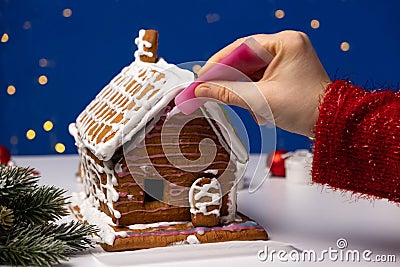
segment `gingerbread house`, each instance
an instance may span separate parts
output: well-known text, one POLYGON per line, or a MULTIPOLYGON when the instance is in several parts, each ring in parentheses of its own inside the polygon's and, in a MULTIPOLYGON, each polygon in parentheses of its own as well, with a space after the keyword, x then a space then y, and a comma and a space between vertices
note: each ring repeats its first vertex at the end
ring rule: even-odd
POLYGON ((213 242, 233 240, 245 240, 266 239, 267 235, 262 227, 245 216, 236 213, 236 185, 243 174, 248 157, 247 152, 222 108, 216 103, 209 102, 191 115, 176 114, 172 117, 167 116, 174 106, 173 98, 194 80, 193 73, 168 63, 164 59, 157 57, 158 33, 153 30, 141 30, 135 41, 137 48, 134 61, 111 80, 77 118, 76 122, 70 125, 69 129, 74 138, 80 157, 80 174, 83 186, 83 192, 73 197, 71 209, 77 218, 100 227, 99 241, 106 250, 115 251, 164 246, 181 242, 213 242))

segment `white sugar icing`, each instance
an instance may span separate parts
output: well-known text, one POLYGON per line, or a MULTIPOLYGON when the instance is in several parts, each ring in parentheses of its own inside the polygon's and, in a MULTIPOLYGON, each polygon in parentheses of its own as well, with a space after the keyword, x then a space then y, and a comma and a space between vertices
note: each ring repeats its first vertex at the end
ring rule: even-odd
MULTIPOLYGON (((113 245, 116 236, 127 237, 126 231, 118 231, 116 232, 112 226, 115 226, 111 218, 103 212, 93 207, 91 201, 86 197, 85 193, 81 192, 82 193, 73 193, 70 200, 72 206, 77 206, 80 208, 79 212, 73 210, 74 214, 79 214, 82 216, 81 220, 86 222, 99 228, 98 237, 97 239, 95 238, 97 242, 105 243, 109 245, 113 245)), ((160 226, 164 226, 182 224, 187 224, 190 226, 192 226, 191 222, 185 221, 174 222, 164 222, 144 224, 133 224, 126 227, 132 230, 142 230, 150 228, 155 228, 160 226)))
POLYGON ((139 30, 139 34, 137 38, 135 39, 135 43, 137 46, 137 51, 135 51, 134 56, 136 60, 140 60, 140 56, 144 55, 148 57, 153 57, 153 53, 149 51, 145 51, 144 48, 151 48, 152 46, 153 45, 149 42, 143 39, 144 36, 146 31, 144 29, 140 29, 142 30, 139 30))
POLYGON ((197 232, 197 234, 201 235, 205 235, 203 234, 205 233, 203 229, 198 229, 197 232))
POLYGON ((209 173, 215 175, 219 174, 218 173, 218 170, 216 169, 207 169, 209 170, 205 170, 204 173, 209 173))
POLYGON ((75 125, 70 125, 70 132, 75 138, 82 139, 77 144, 82 143, 83 146, 88 148, 98 158, 102 160, 109 160, 115 152, 115 150, 128 141, 140 130, 144 128, 148 120, 157 115, 175 97, 177 93, 195 79, 192 73, 167 63, 163 59, 159 59, 157 63, 149 63, 138 61, 133 62, 122 70, 108 85, 106 85, 96 97, 78 117, 75 125), (122 120, 118 121, 118 116, 122 116, 122 120), (100 138, 100 135, 104 130, 105 134, 100 138), (135 86, 130 85, 135 81, 135 86), (111 112, 104 112, 104 109, 111 112))
POLYGON ((188 235, 186 239, 187 243, 192 244, 199 244, 201 243, 195 235, 188 235))
POLYGON ((87 154, 87 150, 84 148, 80 148, 79 153, 81 157, 81 174, 84 179, 82 179, 84 186, 85 194, 88 195, 88 199, 92 204, 95 208, 99 208, 101 201, 107 206, 109 210, 117 219, 121 217, 120 212, 113 207, 113 203, 119 199, 119 194, 114 187, 118 185, 113 169, 111 162, 104 162, 103 165, 105 166, 101 166, 93 159, 87 154), (106 175, 106 182, 104 185, 102 182, 102 175, 106 175))
POLYGON ((192 185, 189 191, 189 195, 190 211, 192 214, 196 214, 201 213, 204 215, 209 215, 213 214, 219 216, 220 214, 220 210, 222 202, 222 193, 220 184, 216 178, 211 179, 210 183, 202 185, 202 186, 197 184, 204 178, 198 178, 192 185), (206 211, 208 206, 218 206, 214 210, 206 211), (209 198, 212 200, 208 201, 201 200, 203 198, 209 198), (211 192, 211 189, 215 189, 215 193, 211 192))
POLYGON ((136 224, 128 226, 129 229, 134 230, 141 230, 149 228, 157 227, 161 226, 165 226, 181 224, 191 224, 191 222, 187 221, 179 221, 181 222, 176 221, 174 222, 163 222, 144 224, 136 224))
POLYGON ((79 206, 80 212, 78 213, 82 216, 81 220, 98 227, 99 231, 97 234, 99 238, 98 242, 103 242, 109 245, 113 245, 115 237, 115 232, 111 226, 113 223, 111 218, 104 213, 97 209, 93 207, 92 202, 86 197, 85 193, 82 192, 78 194, 74 192, 70 200, 72 206, 79 206))

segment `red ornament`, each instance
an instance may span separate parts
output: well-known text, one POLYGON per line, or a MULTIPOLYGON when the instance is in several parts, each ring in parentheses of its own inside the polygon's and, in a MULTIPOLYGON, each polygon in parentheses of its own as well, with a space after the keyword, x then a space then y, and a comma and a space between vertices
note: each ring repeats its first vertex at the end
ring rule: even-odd
POLYGON ((282 156, 288 152, 282 149, 278 149, 273 153, 269 154, 267 160, 267 167, 270 166, 270 171, 273 176, 285 177, 285 166, 284 162, 286 157, 284 157, 282 156))
POLYGON ((6 164, 10 161, 11 157, 11 155, 9 151, 5 146, 1 145, 0 146, 0 164, 6 164))

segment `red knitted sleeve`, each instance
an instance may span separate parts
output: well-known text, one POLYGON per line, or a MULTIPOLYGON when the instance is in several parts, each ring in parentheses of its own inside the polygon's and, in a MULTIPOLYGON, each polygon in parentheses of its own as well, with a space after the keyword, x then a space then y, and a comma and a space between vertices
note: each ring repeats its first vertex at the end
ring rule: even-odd
POLYGON ((338 189, 345 189, 371 197, 386 198, 392 201, 400 202, 400 94, 387 91, 368 92, 359 87, 344 81, 335 81, 327 87, 326 94, 320 107, 320 112, 316 127, 314 150, 314 156, 312 172, 313 181, 318 183, 325 184, 338 189))

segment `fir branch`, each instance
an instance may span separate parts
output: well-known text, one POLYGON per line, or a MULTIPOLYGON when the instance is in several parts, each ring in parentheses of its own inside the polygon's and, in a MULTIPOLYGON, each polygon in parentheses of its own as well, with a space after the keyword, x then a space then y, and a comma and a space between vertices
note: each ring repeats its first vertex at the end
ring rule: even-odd
POLYGON ((31 264, 36 265, 43 265, 50 266, 54 264, 60 263, 61 260, 68 260, 69 246, 61 240, 54 238, 54 234, 43 231, 43 225, 20 225, 13 228, 8 237, 7 242, 0 244, 0 264, 22 265, 26 266, 31 264))
POLYGON ((65 202, 67 198, 63 196, 66 191, 63 189, 57 188, 53 186, 39 186, 32 191, 25 194, 18 194, 10 203, 6 203, 7 206, 13 208, 15 220, 21 222, 36 223, 41 224, 50 221, 54 221, 68 214, 68 210, 65 206, 65 202))
POLYGON ((4 199, 6 197, 13 197, 14 195, 21 194, 32 191, 36 186, 39 176, 34 175, 33 169, 13 166, 0 165, 0 199, 4 199))
POLYGON ((69 213, 65 206, 67 197, 64 198, 65 190, 51 186, 38 186, 37 183, 39 177, 33 174, 33 169, 17 167, 7 167, 0 164, 0 264, 25 265, 45 265, 49 266, 59 263, 63 260, 68 260, 68 255, 85 249, 93 245, 90 236, 98 231, 95 227, 76 222, 64 223, 59 225, 51 222, 56 220, 69 213))
POLYGON ((91 235, 95 234, 99 230, 94 226, 90 225, 86 225, 83 223, 75 221, 72 221, 68 223, 56 224, 51 224, 47 225, 44 231, 54 234, 54 238, 62 241, 66 243, 69 247, 69 253, 73 253, 84 250, 89 247, 93 247, 93 243, 91 237, 91 235))
POLYGON ((54 264, 60 263, 60 261, 68 260, 68 256, 78 251, 82 251, 89 247, 93 246, 90 236, 98 231, 95 227, 86 225, 82 223, 73 221, 74 222, 65 223, 58 225, 53 223, 40 225, 26 224, 15 226, 9 232, 7 239, 3 239, 0 243, 0 264, 25 265, 45 265, 50 266, 54 264))

